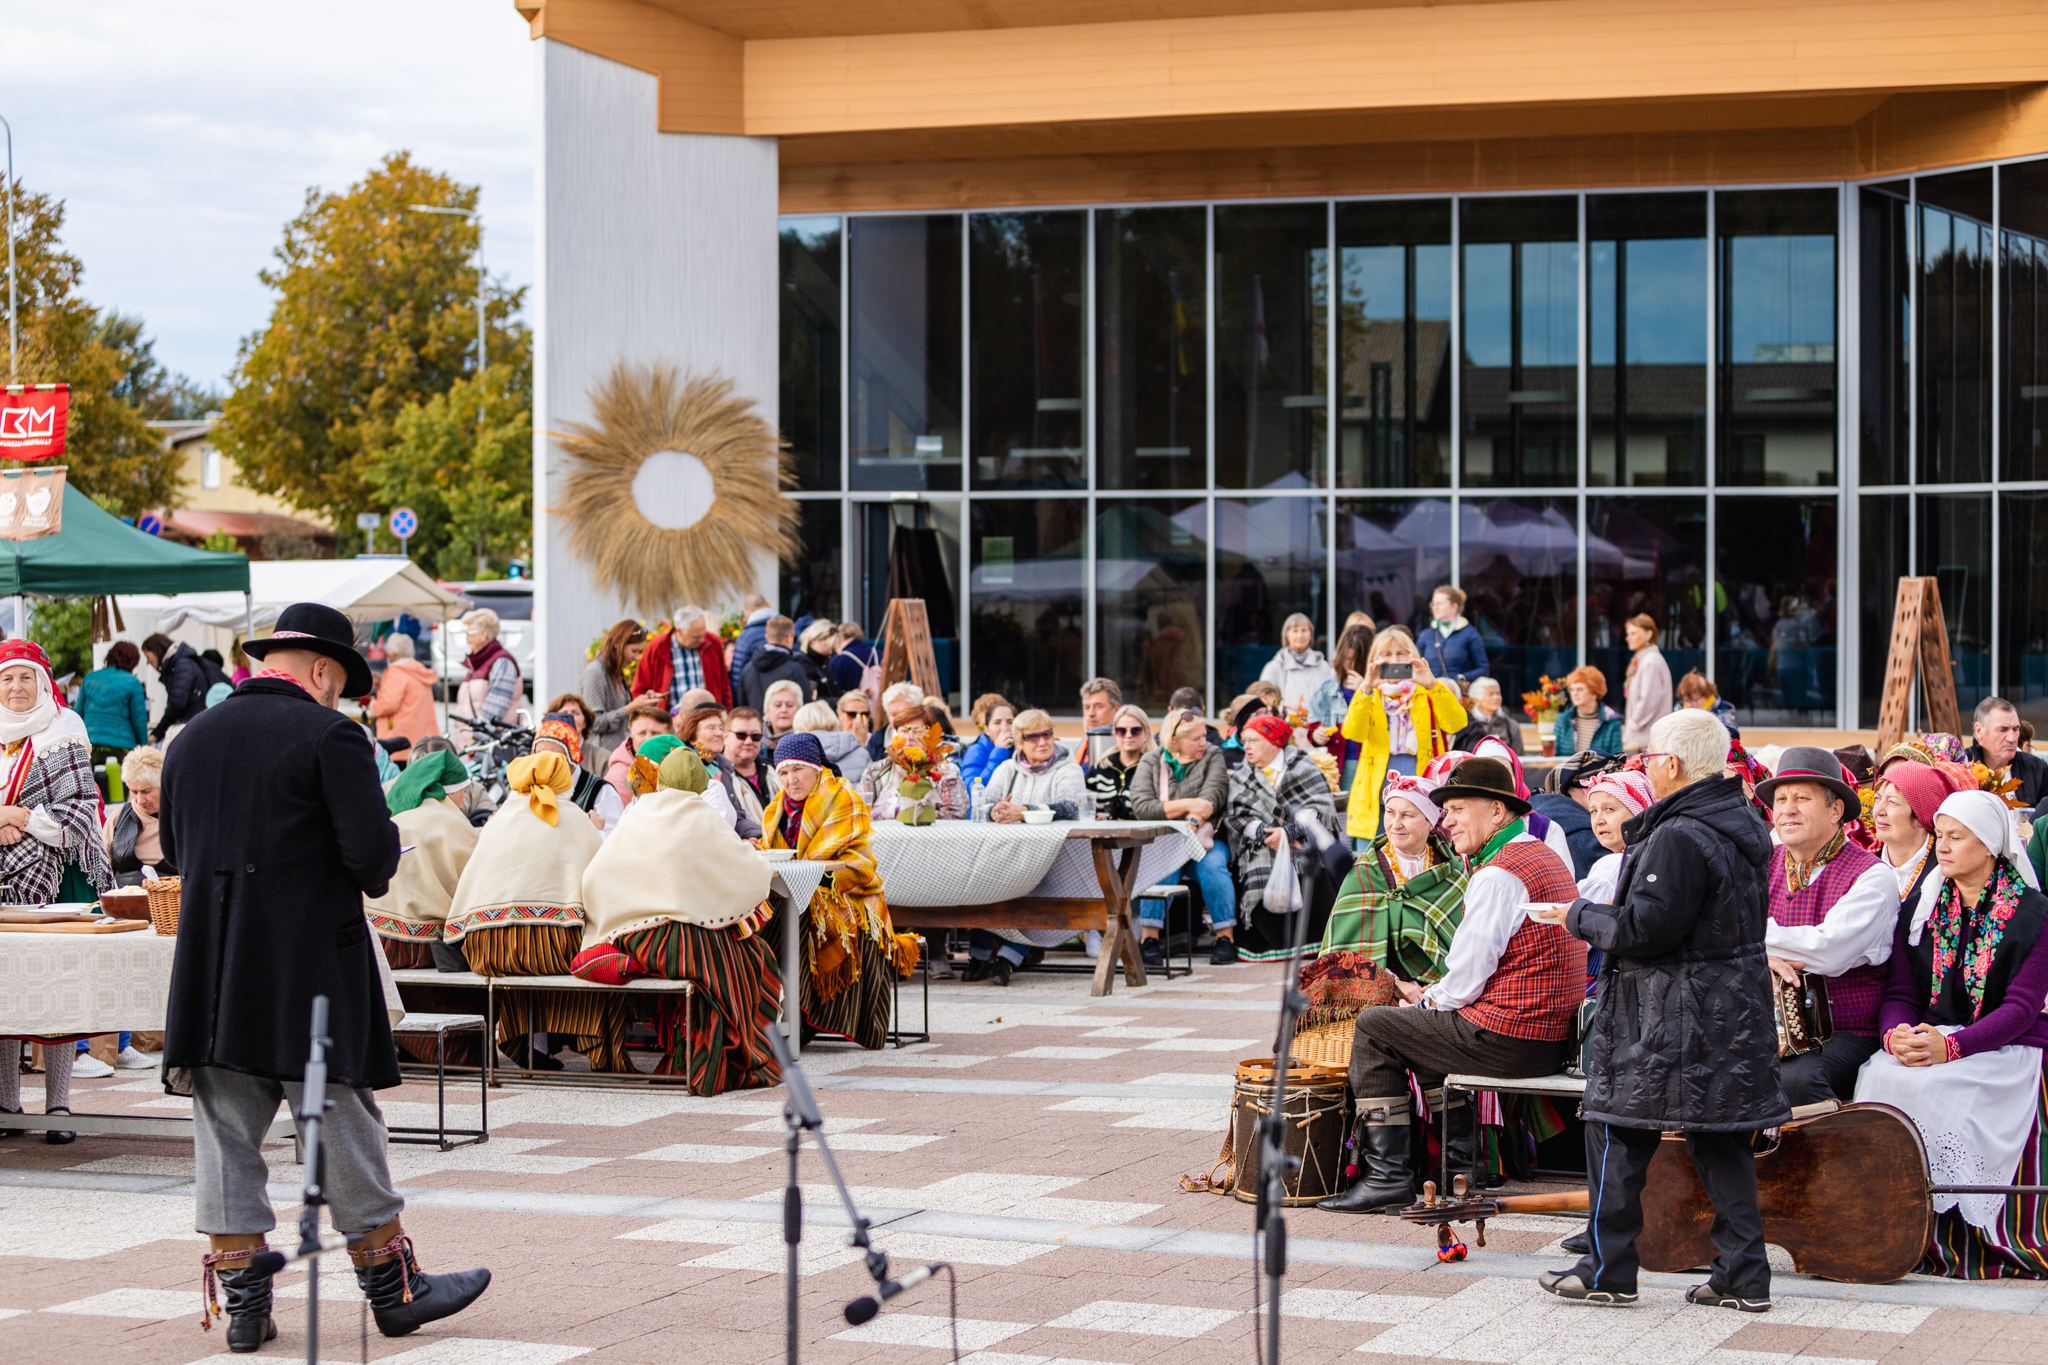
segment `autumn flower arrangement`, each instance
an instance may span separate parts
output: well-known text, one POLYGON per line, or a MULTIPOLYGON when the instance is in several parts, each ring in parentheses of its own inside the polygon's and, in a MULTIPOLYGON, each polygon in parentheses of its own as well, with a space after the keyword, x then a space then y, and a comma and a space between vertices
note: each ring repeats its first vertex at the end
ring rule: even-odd
POLYGON ((1563 682, 1544 675, 1539 678, 1537 689, 1522 693, 1524 713, 1529 717, 1545 724, 1551 723, 1567 704, 1568 696, 1563 682))
POLYGON ((888 747, 889 761, 901 775, 897 790, 900 802, 896 817, 899 822, 914 826, 933 824, 937 818, 934 773, 952 754, 955 747, 940 725, 933 723, 921 728, 913 726, 898 727, 891 736, 888 747))

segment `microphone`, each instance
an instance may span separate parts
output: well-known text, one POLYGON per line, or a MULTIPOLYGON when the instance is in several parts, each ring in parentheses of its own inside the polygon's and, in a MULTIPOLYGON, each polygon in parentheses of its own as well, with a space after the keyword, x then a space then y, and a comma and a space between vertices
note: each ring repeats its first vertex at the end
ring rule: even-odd
POLYGON ((266 1250, 249 1258, 249 1268, 265 1275, 275 1275, 291 1264, 317 1256, 347 1251, 348 1239, 338 1232, 329 1232, 321 1235, 316 1248, 310 1251, 299 1248, 286 1252, 266 1250))
POLYGON ((1304 806, 1296 809, 1291 823, 1294 831, 1300 835, 1303 841, 1313 845, 1319 854, 1327 852, 1333 842, 1332 837, 1311 808, 1304 806))
POLYGON ((898 1280, 885 1280, 879 1285, 876 1295, 862 1297, 847 1305, 844 1318, 851 1324, 857 1326, 872 1320, 878 1313, 885 1302, 925 1281, 944 1268, 944 1263, 920 1266, 898 1280))

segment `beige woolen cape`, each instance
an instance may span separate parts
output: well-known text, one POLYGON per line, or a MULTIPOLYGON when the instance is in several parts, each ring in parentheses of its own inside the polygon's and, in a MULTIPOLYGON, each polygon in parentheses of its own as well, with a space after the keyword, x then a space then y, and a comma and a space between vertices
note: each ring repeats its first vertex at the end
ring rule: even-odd
POLYGON ((401 846, 411 848, 402 855, 385 896, 365 899, 365 909, 373 929, 382 936, 403 941, 431 942, 440 939, 461 877, 478 845, 480 832, 460 811, 454 801, 444 797, 425 802, 392 818, 399 830, 401 846))
POLYGON ((444 938, 452 944, 471 932, 493 928, 537 924, 581 927, 585 918, 582 891, 583 873, 602 845, 602 838, 586 814, 564 799, 559 802, 557 824, 550 826, 534 810, 525 795, 509 797, 482 830, 474 852, 462 873, 446 922, 444 938))
POLYGON ((582 893, 587 921, 582 942, 585 950, 668 919, 716 930, 749 921, 748 931, 765 918, 771 871, 766 859, 733 832, 719 811, 698 793, 665 786, 634 801, 584 872, 582 893))

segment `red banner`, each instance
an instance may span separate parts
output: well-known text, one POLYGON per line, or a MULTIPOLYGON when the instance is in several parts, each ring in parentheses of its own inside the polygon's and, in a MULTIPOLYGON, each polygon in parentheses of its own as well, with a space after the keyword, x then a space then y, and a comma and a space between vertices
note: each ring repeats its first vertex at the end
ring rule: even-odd
POLYGON ((69 405, 68 384, 40 385, 8 385, 0 395, 0 458, 19 461, 30 461, 64 455, 69 405))

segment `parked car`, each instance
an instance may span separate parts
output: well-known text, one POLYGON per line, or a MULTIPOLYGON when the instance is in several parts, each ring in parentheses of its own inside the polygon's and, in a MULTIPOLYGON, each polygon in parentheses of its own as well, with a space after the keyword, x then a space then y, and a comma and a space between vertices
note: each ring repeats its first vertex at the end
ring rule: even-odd
MULTIPOLYGON (((467 582, 444 582, 442 586, 464 598, 465 609, 488 608, 498 615, 500 622, 499 640, 518 662, 527 698, 532 699, 535 647, 533 615, 535 579, 524 578, 467 582)), ((451 618, 446 639, 440 622, 432 626, 435 671, 445 685, 460 682, 466 671, 462 662, 468 651, 466 638, 458 622, 451 618)))

